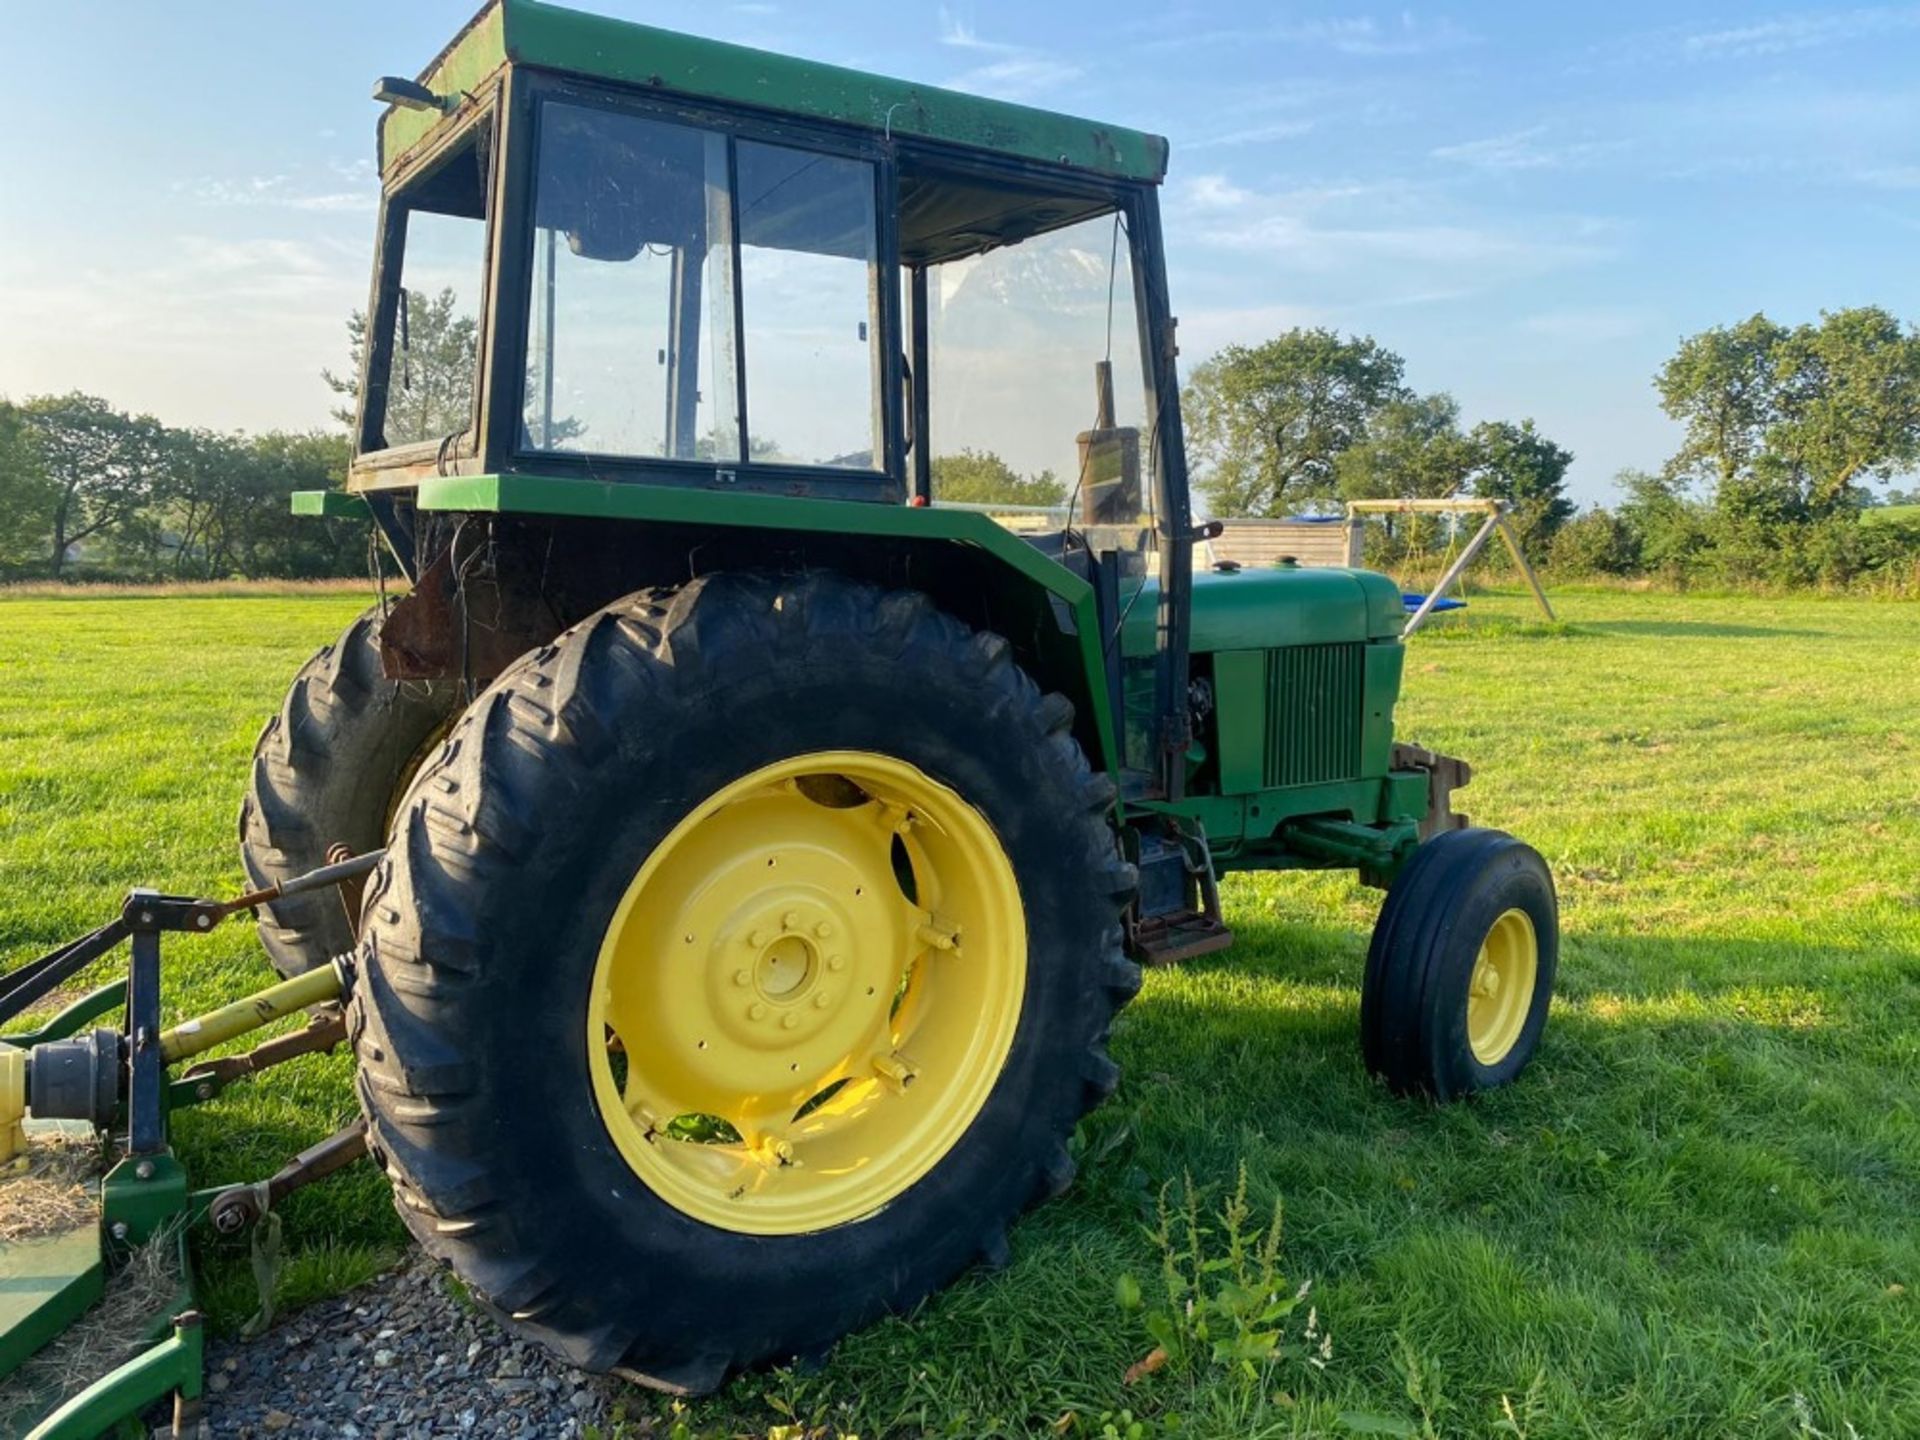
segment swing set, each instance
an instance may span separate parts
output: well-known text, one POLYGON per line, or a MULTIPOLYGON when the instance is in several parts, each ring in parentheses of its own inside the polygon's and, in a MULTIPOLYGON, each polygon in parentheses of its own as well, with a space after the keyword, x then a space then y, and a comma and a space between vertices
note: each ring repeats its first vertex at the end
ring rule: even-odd
POLYGON ((1464 514, 1479 514, 1485 517, 1475 534, 1450 564, 1427 595, 1407 598, 1413 609, 1402 632, 1402 640, 1414 634, 1436 610, 1454 607, 1462 602, 1444 601, 1445 593, 1459 581, 1497 531, 1549 622, 1556 619, 1538 578, 1526 558, 1507 518, 1511 506, 1502 499, 1475 497, 1452 497, 1436 499, 1389 499, 1348 501, 1345 508, 1349 521, 1368 515, 1417 514, 1443 514, 1454 518, 1464 514))

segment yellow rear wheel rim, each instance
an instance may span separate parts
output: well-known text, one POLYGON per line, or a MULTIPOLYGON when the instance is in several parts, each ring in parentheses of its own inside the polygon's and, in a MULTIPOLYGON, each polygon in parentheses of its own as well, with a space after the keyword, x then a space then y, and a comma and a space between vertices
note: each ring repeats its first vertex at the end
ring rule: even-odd
POLYGON ((1495 920, 1480 948, 1469 986, 1467 1033, 1474 1056, 1482 1065, 1493 1066, 1504 1060, 1517 1044, 1532 1008, 1539 972, 1538 938, 1531 917, 1522 909, 1510 908, 1495 920))
POLYGON ((958 794, 907 762, 872 752, 814 752, 762 768, 719 790, 681 821, 640 867, 607 928, 595 968, 587 1015, 587 1049, 596 1103, 615 1145, 648 1189, 683 1213, 727 1230, 796 1235, 854 1221, 884 1206, 932 1169, 963 1135, 985 1103, 1013 1045, 1026 983, 1026 930, 1017 880, 1004 848, 984 816, 958 794))

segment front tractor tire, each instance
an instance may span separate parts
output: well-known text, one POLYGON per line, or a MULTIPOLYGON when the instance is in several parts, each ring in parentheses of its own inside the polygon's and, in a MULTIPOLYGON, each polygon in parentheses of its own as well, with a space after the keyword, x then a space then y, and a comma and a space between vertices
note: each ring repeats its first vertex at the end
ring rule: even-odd
MULTIPOLYGON (((455 706, 455 685, 449 681, 399 683, 384 677, 380 646, 381 611, 377 607, 357 617, 336 642, 318 651, 298 672, 278 713, 268 720, 256 742, 248 790, 239 815, 241 859, 251 889, 260 889, 322 866, 334 844, 362 854, 382 846, 398 799, 436 738, 444 732, 455 706)), ((274 901, 264 906, 257 932, 275 971, 290 978, 352 951, 357 936, 337 893, 325 890, 274 901)))
POLYGON ((1558 906, 1549 868, 1533 848, 1496 829, 1469 828, 1443 832, 1421 845, 1392 884, 1373 933, 1362 992, 1361 1029, 1365 1063, 1398 1094, 1428 1096, 1442 1103, 1508 1084, 1532 1061, 1546 1024, 1558 953, 1558 906))
POLYGON ((1071 706, 1035 688, 999 637, 970 630, 915 592, 889 592, 818 572, 794 579, 731 573, 621 600, 527 657, 478 700, 413 786, 367 900, 361 970, 349 1010, 371 1140, 413 1234, 509 1323, 585 1368, 615 1370, 672 1392, 704 1393, 740 1367, 825 1351, 841 1335, 919 1301, 977 1260, 1002 1261, 1012 1219, 1071 1180, 1066 1141, 1118 1078, 1104 1047, 1111 1018, 1139 986, 1118 921, 1135 883, 1108 823, 1115 793, 1070 737, 1071 706))

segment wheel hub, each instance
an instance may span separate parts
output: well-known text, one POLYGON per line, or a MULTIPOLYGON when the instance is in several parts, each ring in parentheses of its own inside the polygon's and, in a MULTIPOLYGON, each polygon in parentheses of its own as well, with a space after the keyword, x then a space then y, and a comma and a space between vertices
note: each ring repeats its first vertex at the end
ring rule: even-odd
POLYGON ((610 1134, 638 1175, 667 1201, 705 1221, 753 1233, 785 1233, 841 1223, 877 1208, 929 1169, 973 1120, 1010 1048, 1025 980, 1025 925, 1010 863, 986 820, 955 793, 904 762, 865 753, 829 753, 782 762, 725 787, 683 820, 642 866, 606 933, 587 1019, 595 1089, 610 1134), (624 1076, 615 1076, 608 1053, 623 1056, 624 1076))
POLYGON ((1496 918, 1481 946, 1469 983, 1467 1026, 1469 1043, 1476 1059, 1487 1067, 1501 1063, 1517 1044, 1531 1010, 1539 969, 1539 942, 1531 917, 1523 909, 1511 908, 1496 918))

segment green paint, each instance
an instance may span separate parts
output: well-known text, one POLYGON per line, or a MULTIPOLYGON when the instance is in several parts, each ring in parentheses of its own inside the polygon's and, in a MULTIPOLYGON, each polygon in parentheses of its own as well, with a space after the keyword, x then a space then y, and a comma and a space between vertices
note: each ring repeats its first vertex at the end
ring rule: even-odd
MULTIPOLYGON (((1167 142, 1161 137, 1083 119, 593 15, 526 0, 495 0, 418 78, 443 97, 480 92, 503 63, 568 72, 660 92, 980 149, 1031 161, 1060 164, 1121 178, 1158 182, 1166 174, 1167 142)), ((392 108, 382 120, 380 154, 383 173, 425 140, 444 118, 436 112, 392 108)))
MULTIPOLYGON (((0 1247, 0 1378, 11 1374, 103 1295, 103 1271, 99 1223, 91 1216, 79 1224, 44 1237, 13 1241, 0 1247)), ((19 1433, 12 1425, 19 1417, 0 1405, 0 1432, 19 1433)))
POLYGON ((177 1392, 189 1399, 198 1399, 202 1387, 204 1347, 203 1327, 196 1316, 190 1323, 174 1322, 169 1335, 112 1371, 62 1405, 26 1435, 23 1440, 95 1440, 126 1419, 177 1392))
MULTIPOLYGON (((1195 653, 1225 650, 1262 649, 1397 637, 1405 619, 1400 594, 1392 579, 1369 571, 1281 566, 1231 572, 1201 571, 1193 577, 1191 650, 1195 653)), ((1122 643, 1128 656, 1151 655, 1155 648, 1155 582, 1148 581, 1148 592, 1129 612, 1122 643)))
POLYGON ((295 516, 359 520, 366 521, 372 519, 372 511, 366 500, 358 495, 336 490, 294 491, 291 496, 291 511, 295 516))
POLYGON ((1220 792, 1230 795, 1250 794, 1261 789, 1263 781, 1266 717, 1262 692, 1266 653, 1259 649, 1217 652, 1213 658, 1220 792))
POLYGON ((1281 833, 1287 847, 1338 868, 1355 867, 1378 871, 1392 869, 1404 850, 1410 850, 1417 840, 1417 825, 1409 820, 1374 827, 1323 815, 1290 822, 1281 833))
POLYGON ((418 485, 417 507, 424 511, 527 513, 609 520, 709 525, 959 544, 983 551, 1059 600, 1071 617, 1082 668, 1083 700, 1091 709, 1101 753, 1095 762, 1113 770, 1119 767, 1113 717, 1107 698, 1093 587, 984 514, 936 507, 918 507, 516 474, 428 478, 418 485))
POLYGON ((126 1227, 125 1233, 115 1237, 135 1246, 143 1243, 164 1226, 180 1217, 187 1210, 188 1188, 185 1170, 169 1151, 151 1155, 124 1158, 112 1167, 102 1181, 102 1219, 111 1234, 120 1224, 126 1227), (144 1178, 140 1175, 141 1166, 150 1166, 150 1173, 144 1178))
MULTIPOLYGON (((490 80, 505 62, 505 7, 497 4, 486 6, 418 77, 420 81, 442 97, 485 96, 490 90, 490 80)), ((383 113, 378 128, 380 166, 385 174, 436 132, 447 115, 440 112, 391 106, 383 113)))
POLYGON ((70 1037, 92 1021, 119 1008, 124 1004, 126 983, 123 978, 101 986, 62 1010, 38 1029, 30 1032, 0 1037, 0 1043, 24 1049, 49 1041, 70 1037))

